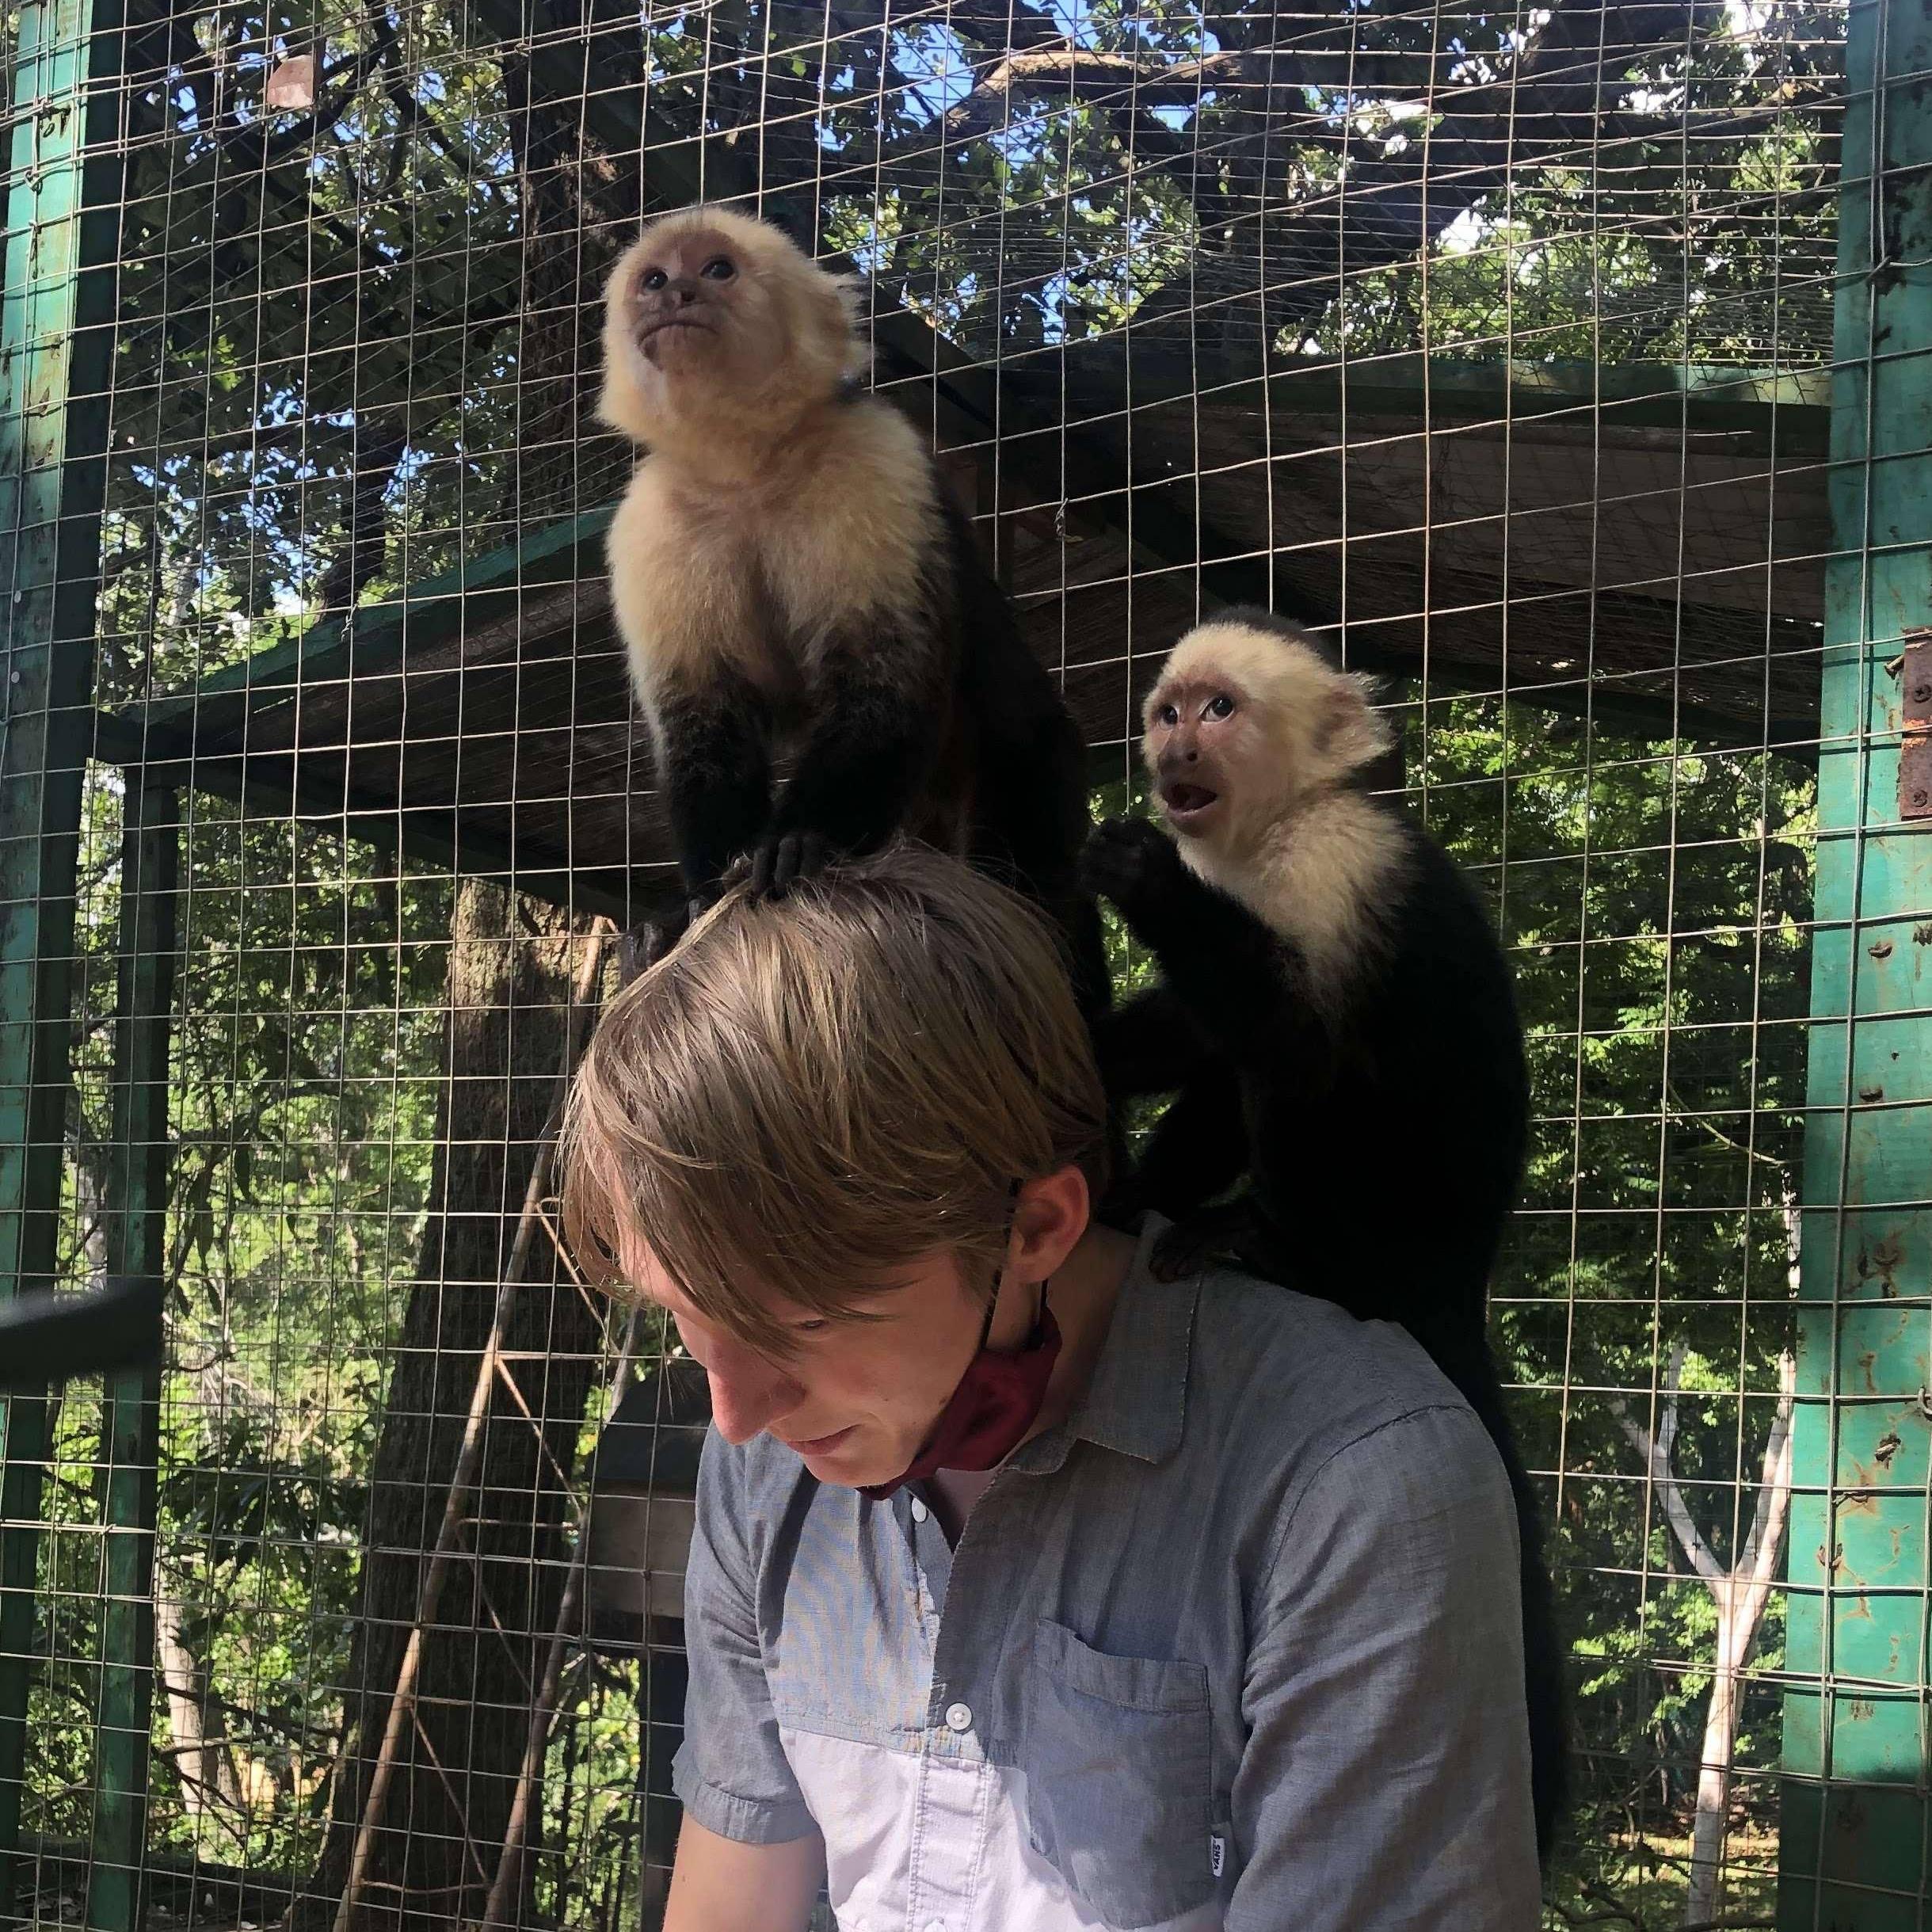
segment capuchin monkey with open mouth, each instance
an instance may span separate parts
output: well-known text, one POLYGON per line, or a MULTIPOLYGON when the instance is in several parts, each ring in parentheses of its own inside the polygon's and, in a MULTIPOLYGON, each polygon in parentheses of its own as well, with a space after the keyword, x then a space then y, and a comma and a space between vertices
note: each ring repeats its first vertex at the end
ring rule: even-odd
POLYGON ((821 270, 775 227, 722 209, 700 206, 654 222, 617 264, 608 284, 601 417, 648 448, 608 535, 610 581, 635 688, 654 741, 684 888, 694 909, 714 900, 733 861, 748 856, 755 891, 780 891, 833 855, 871 850, 900 831, 959 854, 1038 901, 1062 925, 1087 1010, 1104 1008, 1107 980, 1096 910, 1076 885, 1080 850, 1090 826, 1084 743, 1054 684, 1027 649, 921 438, 902 415, 860 386, 866 361, 846 282, 821 270))
POLYGON ((1086 884, 1111 899, 1161 970, 1162 982, 1102 1021, 1098 1038, 1111 1104, 1137 1093, 1175 1093, 1141 1160, 1108 1205, 1116 1220, 1151 1207, 1177 1220, 1156 1254, 1161 1272, 1183 1273, 1214 1252, 1363 1317, 1402 1323, 1470 1402, 1503 1456, 1519 1515, 1534 1793, 1540 1847, 1547 1853, 1568 1783, 1560 1651, 1536 1499, 1515 1444, 1486 1332, 1488 1282, 1520 1183, 1529 1109, 1526 1059, 1510 975, 1488 914, 1446 852, 1395 802, 1369 795, 1363 779, 1393 745, 1367 686, 1299 631, 1266 612, 1237 609, 1195 628, 1176 647, 1144 709, 1144 756, 1172 838, 1145 820, 1108 820, 1093 833, 1082 867, 1086 884))

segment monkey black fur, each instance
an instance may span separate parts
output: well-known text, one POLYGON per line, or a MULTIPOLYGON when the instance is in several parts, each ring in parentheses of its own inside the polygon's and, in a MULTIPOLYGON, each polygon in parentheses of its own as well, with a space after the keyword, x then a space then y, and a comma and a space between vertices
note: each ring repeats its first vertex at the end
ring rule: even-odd
POLYGON ((1159 963, 1163 981, 1103 1021, 1098 1038, 1111 1103, 1138 1093, 1174 1092, 1141 1161, 1109 1204, 1118 1220, 1150 1206, 1176 1220, 1159 1261, 1177 1273, 1215 1252, 1357 1315, 1404 1324, 1468 1400, 1503 1455, 1519 1514, 1533 1789, 1539 1849, 1547 1854, 1565 1800, 1568 1769, 1561 1651, 1536 1497, 1516 1445, 1486 1334, 1487 1286, 1524 1160, 1529 1095, 1522 1041, 1508 970, 1487 913, 1451 859, 1393 802, 1368 795, 1360 780, 1392 743, 1366 688, 1299 631, 1266 612, 1240 610, 1198 627, 1177 646, 1145 707, 1145 753, 1174 839, 1147 821, 1107 821, 1092 835, 1082 870, 1159 963))
POLYGON ((1035 897, 1063 926, 1089 1012, 1105 1004, 1106 974, 1096 913, 1075 883, 1080 846, 1089 828, 1084 744, 1051 680, 1029 651, 912 424, 859 385, 865 360, 844 281, 821 270, 777 228, 725 210, 699 207, 654 222, 619 262, 607 288, 604 418, 648 448, 612 525, 607 545, 615 607, 654 745, 684 887, 693 902, 708 902, 733 860, 749 854, 755 888, 779 889, 833 853, 869 851, 901 831, 957 853, 1035 897))

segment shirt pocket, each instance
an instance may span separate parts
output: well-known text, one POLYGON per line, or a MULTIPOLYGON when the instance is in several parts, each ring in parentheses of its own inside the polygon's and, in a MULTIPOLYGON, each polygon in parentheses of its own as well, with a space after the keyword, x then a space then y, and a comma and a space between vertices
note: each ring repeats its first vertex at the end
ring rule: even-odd
POLYGON ((1052 1862, 1073 1890, 1121 1932, 1162 1923, 1203 1904, 1217 1890, 1212 1869, 1210 1709, 1206 1669, 1199 1664, 1107 1655, 1090 1648, 1066 1626, 1042 1619, 1036 1629, 1025 1695, 1021 1762, 1026 1777, 1029 1834, 1034 1849, 1052 1862))

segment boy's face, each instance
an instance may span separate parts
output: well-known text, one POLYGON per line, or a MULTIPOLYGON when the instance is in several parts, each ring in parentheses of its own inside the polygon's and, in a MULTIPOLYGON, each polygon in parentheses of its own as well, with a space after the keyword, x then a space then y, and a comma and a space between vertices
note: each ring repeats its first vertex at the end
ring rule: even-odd
POLYGON ((781 1363, 764 1357, 697 1313, 646 1249, 627 1259, 629 1279, 671 1315, 684 1348, 707 1372, 715 1424, 726 1441, 738 1445, 767 1431, 793 1449, 818 1480, 847 1488, 892 1482, 914 1461, 977 1349, 985 1309, 969 1293, 951 1252, 937 1250, 915 1263, 871 1305, 875 1319, 858 1323, 831 1321, 780 1307, 774 1310, 797 1335, 795 1353, 781 1363))

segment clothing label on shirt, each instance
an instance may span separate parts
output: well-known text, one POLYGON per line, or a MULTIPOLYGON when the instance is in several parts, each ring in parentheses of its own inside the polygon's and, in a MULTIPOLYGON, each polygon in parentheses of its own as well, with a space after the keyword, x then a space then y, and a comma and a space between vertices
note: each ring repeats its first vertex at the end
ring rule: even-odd
POLYGON ((1225 1855, 1225 1839, 1220 1835, 1210 1835, 1210 1866, 1212 1875, 1218 1879, 1223 1873, 1225 1855))

